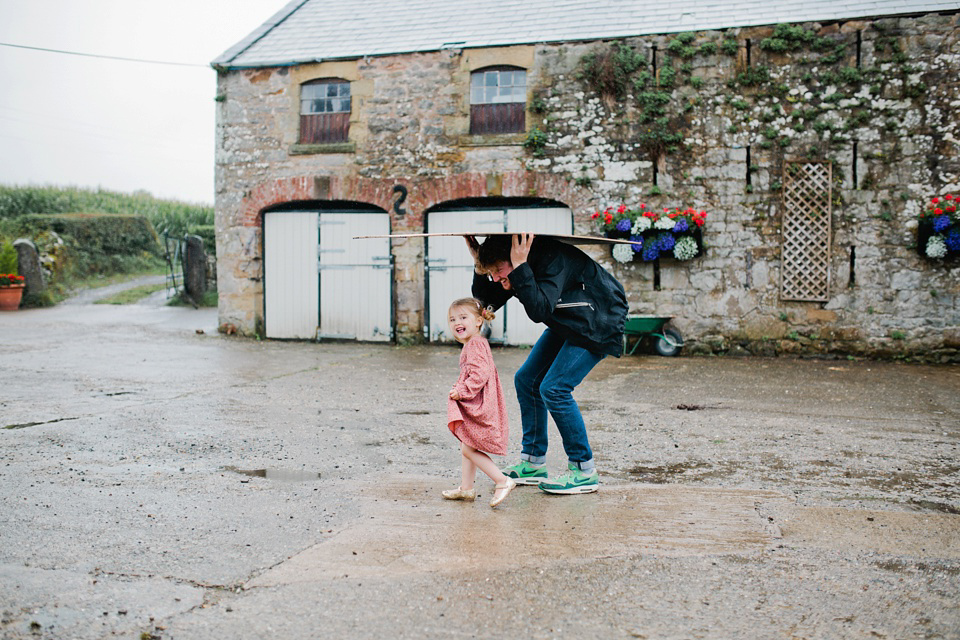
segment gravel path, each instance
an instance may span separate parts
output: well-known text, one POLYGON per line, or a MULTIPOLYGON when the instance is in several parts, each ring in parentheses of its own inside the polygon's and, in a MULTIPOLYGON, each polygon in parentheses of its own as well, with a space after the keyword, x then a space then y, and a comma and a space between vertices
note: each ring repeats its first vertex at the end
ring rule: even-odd
MULTIPOLYGON (((141 286, 164 284, 167 276, 161 275, 154 276, 144 276, 120 283, 82 290, 75 293, 61 303, 63 305, 76 305, 91 304, 121 292, 141 286)), ((141 301, 146 304, 161 304, 167 299, 165 290, 159 298, 156 293, 141 301)))

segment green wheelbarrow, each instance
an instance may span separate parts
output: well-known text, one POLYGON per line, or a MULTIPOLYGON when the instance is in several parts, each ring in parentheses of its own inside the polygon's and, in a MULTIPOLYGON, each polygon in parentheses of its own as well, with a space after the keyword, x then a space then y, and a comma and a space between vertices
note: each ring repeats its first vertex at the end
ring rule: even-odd
POLYGON ((633 355, 643 340, 649 336, 655 339, 654 348, 659 355, 666 356, 674 356, 678 354, 683 345, 683 339, 679 332, 671 328, 664 328, 665 324, 670 321, 673 317, 644 316, 632 315, 626 318, 624 333, 624 349, 629 355, 633 355), (630 339, 634 340, 632 347, 628 349, 630 339))

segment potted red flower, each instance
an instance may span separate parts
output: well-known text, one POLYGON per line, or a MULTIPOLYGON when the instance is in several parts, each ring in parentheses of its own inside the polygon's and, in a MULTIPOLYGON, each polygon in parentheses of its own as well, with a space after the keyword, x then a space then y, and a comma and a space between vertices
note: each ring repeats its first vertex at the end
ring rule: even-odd
POLYGON ((24 277, 16 274, 6 274, 0 273, 0 311, 9 311, 18 309, 20 304, 24 288, 24 277))
POLYGON ((16 273, 18 269, 18 260, 16 250, 10 242, 3 242, 0 246, 0 310, 18 310, 24 289, 24 278, 16 273))

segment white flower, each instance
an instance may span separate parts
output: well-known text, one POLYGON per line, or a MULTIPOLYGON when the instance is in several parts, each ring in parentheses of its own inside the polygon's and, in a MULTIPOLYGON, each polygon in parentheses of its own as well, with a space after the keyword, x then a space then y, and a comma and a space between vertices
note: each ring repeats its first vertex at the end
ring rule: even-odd
POLYGON ((634 252, 630 244, 623 243, 623 244, 618 243, 614 245, 612 251, 613 257, 617 262, 624 263, 628 263, 632 261, 634 256, 634 252))
POLYGON ((654 224, 654 228, 661 230, 672 230, 675 224, 674 220, 665 216, 658 219, 654 224))
POLYGON ((688 236, 683 236, 677 240, 673 250, 674 257, 679 260, 688 260, 694 257, 698 251, 696 240, 692 237, 688 236))
POLYGON ((930 237, 926 246, 926 255, 931 258, 943 258, 947 252, 947 248, 943 237, 938 234, 930 237))
POLYGON ((650 218, 642 216, 637 219, 632 228, 632 235, 641 235, 644 231, 649 230, 652 224, 650 218))

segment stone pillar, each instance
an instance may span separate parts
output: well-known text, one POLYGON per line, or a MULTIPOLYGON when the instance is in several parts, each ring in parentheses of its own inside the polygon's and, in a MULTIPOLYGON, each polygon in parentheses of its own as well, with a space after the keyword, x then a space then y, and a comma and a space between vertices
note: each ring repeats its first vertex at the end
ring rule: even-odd
POLYGON ((184 287, 187 295, 198 303, 207 289, 206 277, 207 261, 202 238, 195 235, 186 235, 185 240, 184 273, 184 287))
POLYGON ((13 245, 17 251, 19 275, 24 276, 24 296, 40 295, 45 289, 45 286, 37 249, 33 242, 28 239, 22 238, 16 240, 13 245))

